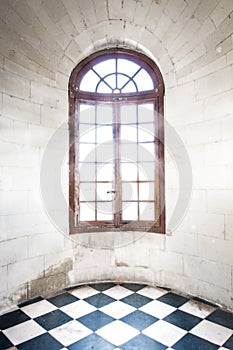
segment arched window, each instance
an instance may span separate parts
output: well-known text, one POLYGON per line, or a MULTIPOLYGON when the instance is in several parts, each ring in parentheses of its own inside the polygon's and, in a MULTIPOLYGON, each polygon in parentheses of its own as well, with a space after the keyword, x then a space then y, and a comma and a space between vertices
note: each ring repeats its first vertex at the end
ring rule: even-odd
POLYGON ((70 167, 69 201, 70 205, 70 233, 74 233, 119 230, 135 230, 165 233, 164 156, 164 148, 163 141, 164 137, 163 120, 164 86, 162 76, 156 64, 145 55, 127 49, 112 49, 98 52, 90 56, 77 65, 70 77, 69 90, 69 101, 70 153, 69 157, 70 167))

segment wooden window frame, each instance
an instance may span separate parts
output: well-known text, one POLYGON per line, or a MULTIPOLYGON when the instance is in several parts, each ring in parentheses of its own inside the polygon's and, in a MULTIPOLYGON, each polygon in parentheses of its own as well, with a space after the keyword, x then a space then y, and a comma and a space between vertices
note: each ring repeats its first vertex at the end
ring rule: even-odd
POLYGON ((159 233, 165 233, 165 189, 164 156, 164 85, 163 78, 159 69, 155 63, 149 58, 141 53, 126 49, 117 48, 115 49, 109 49, 97 52, 86 58, 77 65, 70 76, 69 87, 69 220, 70 234, 89 232, 126 231, 143 231, 159 233), (156 125, 155 132, 155 163, 159 164, 158 171, 158 190, 156 194, 160 211, 160 216, 156 222, 148 221, 135 221, 123 222, 117 226, 99 221, 93 222, 83 222, 76 224, 75 201, 75 168, 76 150, 75 143, 77 139, 78 117, 77 107, 79 103, 113 103, 119 103, 132 103, 136 104, 153 102, 156 106, 155 117, 156 119, 154 123, 156 125), (130 93, 101 93, 80 91, 79 86, 83 77, 92 66, 108 58, 114 57, 128 59, 138 64, 148 72, 154 83, 155 88, 153 90, 130 93))

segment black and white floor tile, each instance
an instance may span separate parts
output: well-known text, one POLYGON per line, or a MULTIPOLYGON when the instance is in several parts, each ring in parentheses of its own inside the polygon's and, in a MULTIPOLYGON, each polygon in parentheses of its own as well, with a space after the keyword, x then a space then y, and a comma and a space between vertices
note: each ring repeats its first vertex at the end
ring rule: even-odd
POLYGON ((233 350, 233 314, 223 310, 216 306, 197 298, 190 299, 166 289, 149 287, 145 285, 135 284, 127 284, 100 283, 82 286, 67 290, 58 295, 45 299, 40 297, 19 305, 15 310, 0 316, 0 350, 10 349, 19 350, 119 350, 198 350, 233 350))

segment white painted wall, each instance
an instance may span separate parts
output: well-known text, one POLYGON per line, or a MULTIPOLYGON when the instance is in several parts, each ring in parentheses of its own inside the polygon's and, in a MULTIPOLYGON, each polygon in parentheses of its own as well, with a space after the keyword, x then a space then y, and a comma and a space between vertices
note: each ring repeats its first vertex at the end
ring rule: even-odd
MULTIPOLYGON (((231 0, 208 0, 204 1, 162 0, 160 5, 151 0, 140 2, 128 0, 123 2, 123 9, 116 0, 110 0, 105 7, 105 1, 93 0, 94 8, 91 1, 61 0, 43 2, 32 0, 17 2, 13 9, 7 1, 1 3, 1 14, 6 24, 0 24, 2 31, 0 65, 0 244, 0 307, 4 309, 35 294, 34 281, 44 282, 51 289, 61 288, 68 285, 97 280, 134 281, 163 285, 208 299, 232 309, 233 271, 233 156, 233 31, 232 18, 233 4, 231 0), (65 122, 64 134, 68 141, 67 124, 68 111, 67 88, 69 75, 77 63, 86 55, 100 48, 114 46, 117 44, 143 51, 153 57, 161 68, 166 87, 166 118, 183 140, 192 164, 193 174, 193 189, 191 203, 180 226, 169 236, 134 233, 82 234, 73 241, 61 234, 48 218, 40 191, 41 161, 48 142, 61 123, 65 122), (69 269, 63 264, 73 261, 69 269)), ((168 153, 166 159, 166 188, 167 222, 172 213, 177 196, 177 175, 175 165, 168 153)), ((68 186, 68 173, 63 168, 62 182, 65 194, 68 186)))

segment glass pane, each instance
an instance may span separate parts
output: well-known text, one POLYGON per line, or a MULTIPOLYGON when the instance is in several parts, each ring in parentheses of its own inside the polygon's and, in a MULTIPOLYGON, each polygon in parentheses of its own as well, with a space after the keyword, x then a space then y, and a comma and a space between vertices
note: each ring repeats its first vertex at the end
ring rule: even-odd
POLYGON ((95 160, 95 149, 96 145, 92 144, 84 144, 80 143, 79 146, 79 158, 80 162, 94 162, 95 160))
POLYGON ((112 221, 113 217, 113 207, 112 202, 101 202, 97 203, 97 220, 108 220, 112 221))
POLYGON ((142 181, 153 181, 155 176, 155 169, 154 162, 150 162, 152 163, 140 163, 138 164, 139 168, 139 180, 142 181))
POLYGON ((116 75, 114 74, 111 75, 103 79, 112 87, 110 88, 114 89, 116 88, 116 75))
POLYGON ((139 144, 139 150, 138 148, 139 156, 139 161, 142 162, 153 162, 155 159, 154 152, 155 154, 155 147, 153 142, 149 142, 151 143, 143 143, 139 144))
POLYGON ((103 143, 109 141, 111 141, 113 138, 113 130, 112 126, 106 125, 102 125, 104 126, 98 126, 96 130, 97 138, 97 143, 103 143))
POLYGON ((125 143, 121 144, 121 157, 123 161, 132 162, 136 162, 137 160, 137 144, 135 144, 125 143))
POLYGON ((94 221, 95 219, 95 210, 94 203, 80 203, 80 221, 94 221))
POLYGON ((79 166, 79 173, 80 181, 95 181, 95 163, 80 163, 79 166))
POLYGON ((79 122, 80 123, 87 123, 94 124, 95 122, 95 107, 93 106, 82 104, 80 105, 79 122))
POLYGON ((142 200, 154 200, 154 183, 152 182, 149 182, 145 183, 140 183, 139 186, 139 199, 142 200))
POLYGON ((154 122, 154 117, 153 104, 143 104, 145 105, 140 105, 138 109, 138 121, 139 123, 152 122, 150 123, 154 122))
POLYGON ((103 82, 101 82, 98 87, 97 92, 100 93, 112 93, 112 89, 107 85, 103 82))
POLYGON ((122 183, 122 200, 125 201, 136 200, 138 199, 137 190, 137 183, 122 183))
POLYGON ((150 76, 145 69, 141 69, 139 73, 134 77, 134 80, 138 87, 138 90, 141 91, 151 90, 155 87, 154 86, 153 82, 150 76))
POLYGON ((137 165, 133 163, 122 163, 121 166, 122 181, 137 181, 137 165))
POLYGON ((113 164, 111 163, 106 163, 102 165, 99 165, 98 163, 97 172, 97 181, 112 181, 113 177, 113 164))
POLYGON ((98 74, 102 77, 106 76, 107 74, 114 73, 116 70, 116 60, 114 59, 110 59, 103 61, 95 65, 93 68, 98 74))
POLYGON ((154 124, 150 123, 145 125, 144 125, 140 127, 139 125, 138 129, 138 142, 150 142, 154 141, 154 124))
POLYGON ((80 183, 80 200, 83 201, 94 201, 95 199, 95 184, 93 183, 80 183))
POLYGON ((137 106, 133 105, 131 105, 125 106, 125 105, 121 107, 121 123, 125 124, 129 124, 133 123, 136 124, 137 120, 137 106))
POLYGON ((115 195, 112 191, 114 191, 113 187, 111 183, 97 183, 97 200, 100 201, 112 201, 114 199, 115 195))
POLYGON ((97 124, 101 124, 112 123, 113 117, 112 106, 106 105, 98 105, 96 109, 96 122, 97 124))
POLYGON ((94 126, 93 126, 89 124, 80 124, 79 127, 79 142, 95 143, 95 131, 94 126))
POLYGON ((154 207, 154 203, 150 202, 144 203, 146 202, 140 202, 139 204, 140 216, 140 220, 143 221, 143 220, 147 221, 154 221, 155 217, 154 207))
POLYGON ((131 80, 122 90, 123 94, 124 93, 136 92, 137 90, 136 86, 131 80))
POLYGON ((121 128, 121 142, 133 142, 137 143, 137 130, 136 126, 132 126, 122 125, 121 128))
POLYGON ((122 215, 122 219, 125 220, 138 220, 138 206, 137 202, 123 202, 122 215))
POLYGON ((140 67, 140 66, 133 62, 129 60, 125 59, 118 59, 118 72, 127 74, 128 75, 131 77, 135 74, 140 67))
POLYGON ((117 76, 118 84, 118 88, 121 89, 122 89, 122 88, 126 83, 127 82, 129 81, 129 77, 126 76, 121 74, 118 74, 117 76))
POLYGON ((114 149, 113 144, 114 143, 110 142, 108 143, 97 145, 96 150, 96 161, 99 162, 104 163, 108 162, 113 161, 114 157, 114 149))
POLYGON ((82 79, 80 85, 80 90, 83 91, 95 92, 96 86, 98 83, 100 79, 92 70, 91 70, 87 72, 82 79))

